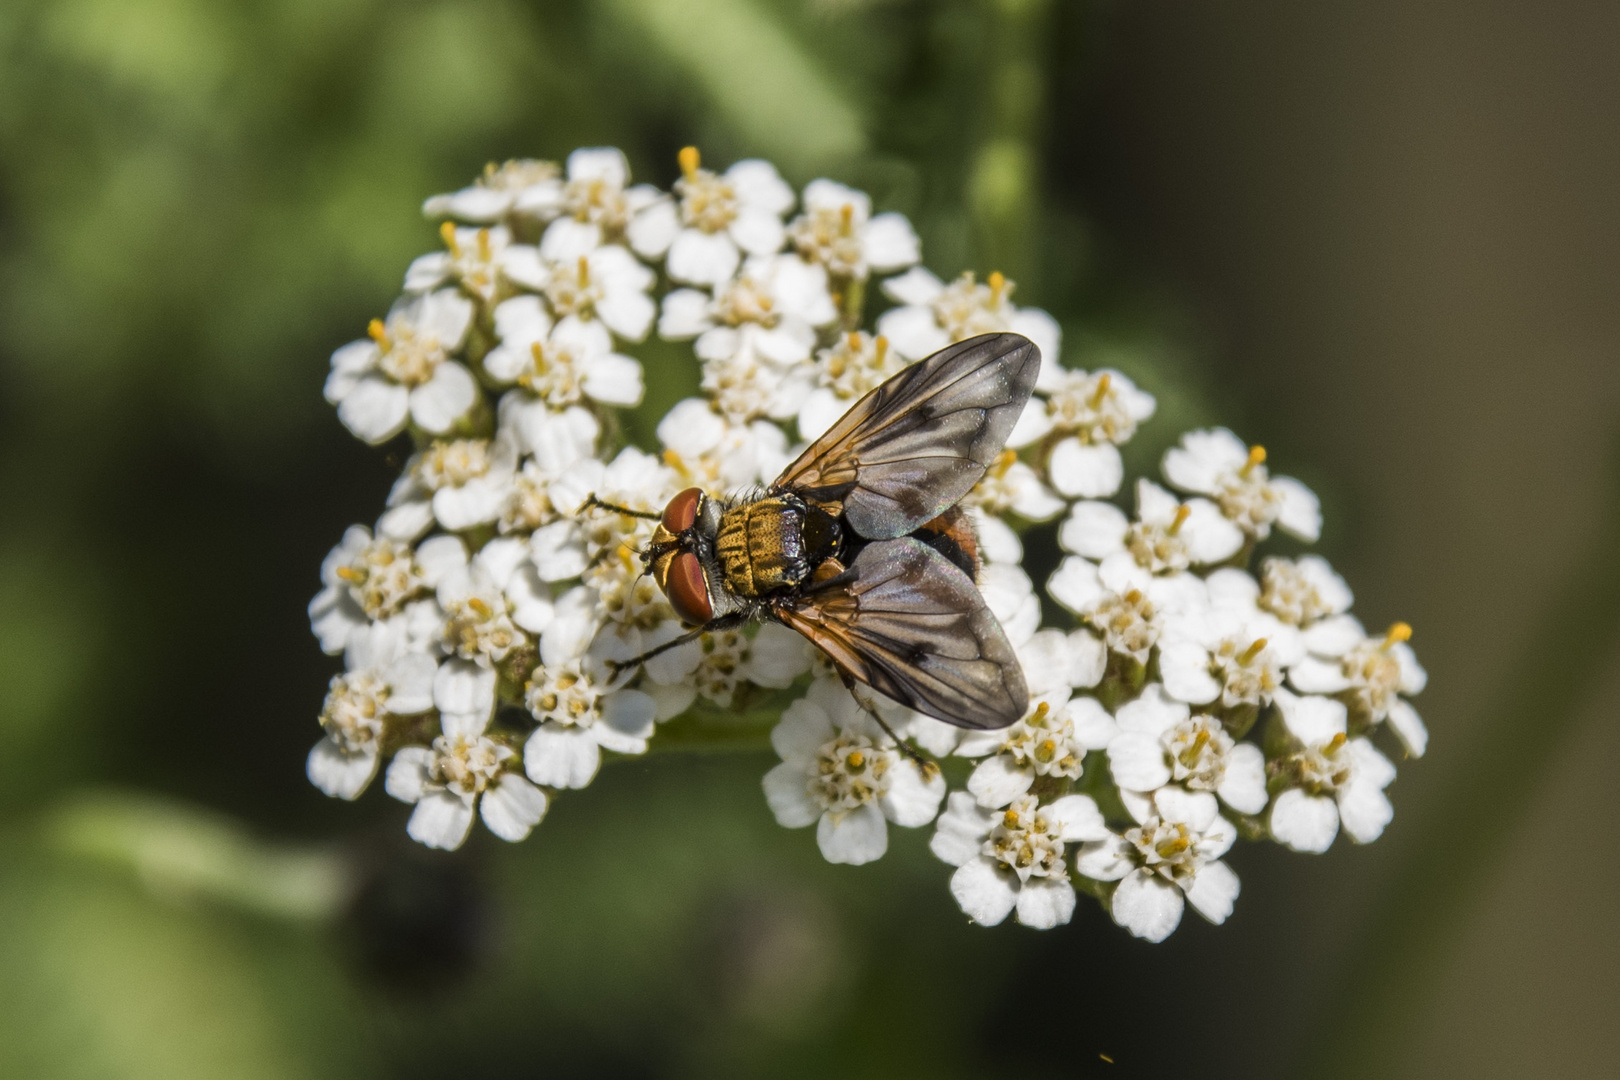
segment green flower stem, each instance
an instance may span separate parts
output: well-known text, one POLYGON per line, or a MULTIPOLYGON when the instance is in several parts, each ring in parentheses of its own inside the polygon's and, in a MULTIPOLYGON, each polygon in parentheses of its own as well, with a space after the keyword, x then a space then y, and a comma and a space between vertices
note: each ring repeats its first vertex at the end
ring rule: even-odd
POLYGON ((196 898, 218 901, 258 914, 298 921, 327 920, 340 913, 353 891, 351 868, 337 851, 322 847, 266 843, 250 835, 240 824, 222 815, 162 797, 131 792, 85 791, 71 794, 47 812, 41 826, 45 843, 56 851, 132 871, 156 892, 185 899, 196 898))
POLYGON ((1384 1074, 1395 1057, 1406 1054, 1410 1026, 1419 1016, 1466 920, 1460 917, 1507 849, 1500 842, 1524 807, 1523 793, 1534 789, 1597 680, 1603 677, 1620 638, 1620 559, 1615 558, 1613 538, 1620 529, 1620 484, 1611 483, 1605 512, 1590 549, 1568 574, 1565 585, 1524 650, 1493 710, 1471 720, 1465 758, 1451 768, 1448 789, 1439 795, 1420 835, 1408 843, 1408 855, 1363 933, 1361 945, 1348 950, 1352 965, 1328 1011, 1297 1075, 1349 1078, 1384 1074))

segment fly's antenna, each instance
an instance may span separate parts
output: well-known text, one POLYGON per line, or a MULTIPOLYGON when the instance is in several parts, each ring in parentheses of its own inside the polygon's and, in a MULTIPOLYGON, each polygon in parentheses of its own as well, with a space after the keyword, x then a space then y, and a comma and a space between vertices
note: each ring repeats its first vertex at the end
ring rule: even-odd
POLYGON ((591 494, 580 507, 580 512, 593 507, 604 509, 624 515, 632 517, 650 520, 661 520, 662 514, 632 509, 624 506, 603 501, 591 494))

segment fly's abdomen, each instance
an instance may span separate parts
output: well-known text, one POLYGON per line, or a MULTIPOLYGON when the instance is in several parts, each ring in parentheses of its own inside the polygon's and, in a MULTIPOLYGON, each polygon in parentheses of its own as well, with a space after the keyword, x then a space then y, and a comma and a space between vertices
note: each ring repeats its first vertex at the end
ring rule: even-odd
POLYGON ((744 597, 757 597, 799 584, 811 572, 803 537, 804 507, 795 500, 770 498, 732 508, 723 515, 715 543, 715 551, 728 589, 744 597))

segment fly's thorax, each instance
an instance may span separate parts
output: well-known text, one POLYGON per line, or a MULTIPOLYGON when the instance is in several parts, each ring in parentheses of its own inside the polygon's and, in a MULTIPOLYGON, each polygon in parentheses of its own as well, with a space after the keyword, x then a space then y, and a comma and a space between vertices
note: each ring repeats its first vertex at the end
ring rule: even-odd
POLYGON ((753 598, 768 595, 800 585, 810 574, 816 564, 836 550, 840 533, 836 519, 788 493, 747 502, 729 508, 722 515, 715 541, 715 555, 725 587, 742 597, 753 598))

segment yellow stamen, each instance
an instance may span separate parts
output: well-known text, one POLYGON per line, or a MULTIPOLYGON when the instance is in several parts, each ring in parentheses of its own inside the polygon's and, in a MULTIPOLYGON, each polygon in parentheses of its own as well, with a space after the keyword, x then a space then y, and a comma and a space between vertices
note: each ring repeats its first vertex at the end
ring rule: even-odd
POLYGON ((883 335, 878 335, 874 341, 874 347, 876 364, 881 367, 884 363, 889 344, 887 337, 883 335))
POLYGON ((1166 530, 1168 535, 1176 536, 1192 512, 1189 504, 1182 504, 1177 507, 1173 521, 1166 530))
POLYGON ((477 241, 479 257, 481 261, 487 262, 491 260, 490 229, 484 228, 477 231, 477 241))
POLYGON ((1238 663, 1246 665, 1250 663, 1267 647, 1267 638, 1259 638, 1254 641, 1245 651, 1238 656, 1238 663))
POLYGON ((1263 446, 1256 445, 1250 447, 1246 463, 1240 471, 1240 476, 1247 477, 1255 467, 1265 462, 1267 457, 1267 453, 1263 446))
POLYGON ((1140 603, 1143 598, 1143 593, 1138 589, 1131 589, 1125 594, 1124 598, 1127 603, 1134 605, 1140 603))
POLYGON ((1094 410, 1100 408, 1111 387, 1111 375, 1105 371, 1099 376, 1096 387, 1088 403, 1090 408, 1094 410))
POLYGON ((492 613, 490 606, 483 599, 476 597, 472 597, 467 600, 467 606, 483 618, 489 618, 492 613))
POLYGON ((1042 701, 1038 704, 1035 711, 1027 722, 1037 724, 1042 723, 1050 712, 1050 703, 1042 701))
POLYGON ((1341 749, 1347 741, 1347 735, 1341 732, 1334 735, 1327 745, 1326 750, 1329 754, 1341 749))
POLYGON ((1003 449, 990 469, 997 476, 1003 476, 1017 459, 1017 452, 1010 449, 1003 449))
POLYGON ((851 232, 852 228, 854 208, 853 204, 845 203, 840 210, 840 217, 842 234, 847 235, 851 232))
POLYGON ((701 162, 700 154, 697 148, 692 146, 688 146, 681 149, 678 153, 678 162, 684 177, 688 180, 694 179, 701 162))
POLYGON ((846 761, 851 769, 858 770, 864 767, 866 759, 862 753, 858 751, 853 751, 847 756, 846 761))
POLYGON ((1004 813, 1004 826, 1009 829, 1016 829, 1019 825, 1019 816, 1015 810, 1009 809, 1004 813))
POLYGON ((662 453, 662 458, 665 464, 683 474, 684 475, 688 471, 683 460, 677 452, 672 449, 667 449, 662 453))
POLYGON ((1166 840, 1157 845, 1156 852, 1163 858, 1170 858, 1186 850, 1190 845, 1190 840, 1185 836, 1179 836, 1166 840))
POLYGON ((452 255, 456 257, 461 256, 455 226, 450 220, 441 224, 440 231, 441 238, 452 255))
POLYGON ((538 342, 531 343, 530 350, 536 372, 541 372, 545 371, 547 364, 544 355, 544 349, 542 344, 538 342))
POLYGON ((366 578, 366 574, 351 567, 344 566, 338 568, 335 572, 337 576, 346 581, 357 584, 362 583, 366 578))
POLYGON ((1034 756, 1039 761, 1043 763, 1048 763, 1055 757, 1056 747, 1056 741, 1051 739, 1046 739, 1037 745, 1034 756))
POLYGON ((1381 648, 1386 650, 1395 644, 1407 642, 1411 639, 1413 631, 1410 625, 1402 621, 1398 621, 1389 628, 1381 648))
POLYGON ((1006 285, 1006 279, 1000 271, 993 271, 988 276, 987 283, 991 293, 992 305, 999 306, 1002 301, 1006 285))
POLYGON ((390 344, 385 325, 381 319, 374 318, 368 324, 367 333, 379 347, 386 350, 390 344))
POLYGON ((578 260, 577 268, 578 282, 581 287, 585 286, 589 280, 589 266, 588 257, 581 255, 578 260))
POLYGON ((858 331, 849 333, 846 338, 846 343, 847 349, 851 352, 859 352, 861 349, 861 335, 858 331))

